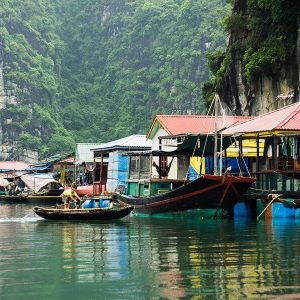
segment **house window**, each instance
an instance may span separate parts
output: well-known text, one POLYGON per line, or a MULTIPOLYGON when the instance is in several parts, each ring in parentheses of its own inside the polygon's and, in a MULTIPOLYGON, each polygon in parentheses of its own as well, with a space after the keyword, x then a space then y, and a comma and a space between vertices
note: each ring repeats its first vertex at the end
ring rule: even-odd
POLYGON ((131 157, 130 168, 130 179, 146 179, 150 177, 150 157, 148 156, 133 156, 131 157))
POLYGON ((142 179, 146 179, 150 177, 150 157, 148 156, 141 156, 140 159, 140 178, 142 179))
POLYGON ((159 159, 159 166, 160 170, 165 171, 167 170, 168 166, 168 157, 166 156, 160 156, 159 159))
POLYGON ((139 164, 139 157, 137 156, 132 156, 130 160, 130 179, 136 179, 138 178, 139 164))

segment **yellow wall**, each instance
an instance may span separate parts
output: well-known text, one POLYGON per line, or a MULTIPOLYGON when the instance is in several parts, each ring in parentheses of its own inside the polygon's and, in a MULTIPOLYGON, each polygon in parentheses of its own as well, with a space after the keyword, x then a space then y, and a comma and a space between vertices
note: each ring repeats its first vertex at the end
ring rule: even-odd
MULTIPOLYGON (((250 139, 248 140, 243 140, 242 144, 243 148, 243 156, 246 157, 256 157, 257 148, 256 144, 256 140, 250 139)), ((237 140, 235 144, 234 142, 230 147, 227 148, 227 157, 238 157, 239 155, 239 143, 237 140)), ((259 144, 259 156, 263 156, 264 148, 264 144, 265 140, 264 139, 260 139, 259 144)))
POLYGON ((190 158, 190 164, 195 170, 198 174, 200 174, 200 170, 201 158, 202 160, 202 170, 201 174, 205 174, 205 158, 197 157, 194 157, 190 158))

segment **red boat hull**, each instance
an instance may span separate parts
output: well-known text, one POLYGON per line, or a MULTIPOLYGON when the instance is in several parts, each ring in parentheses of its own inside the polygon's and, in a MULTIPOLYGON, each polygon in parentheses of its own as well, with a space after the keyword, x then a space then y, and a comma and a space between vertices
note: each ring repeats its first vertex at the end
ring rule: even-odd
POLYGON ((134 206, 135 212, 139 213, 150 214, 166 213, 171 212, 182 211, 201 208, 202 209, 216 209, 221 208, 227 210, 230 214, 234 206, 241 198, 241 197, 251 185, 255 182, 255 178, 234 176, 226 176, 204 175, 199 178, 189 183, 169 192, 149 197, 140 198, 118 194, 117 199, 122 202, 134 206))

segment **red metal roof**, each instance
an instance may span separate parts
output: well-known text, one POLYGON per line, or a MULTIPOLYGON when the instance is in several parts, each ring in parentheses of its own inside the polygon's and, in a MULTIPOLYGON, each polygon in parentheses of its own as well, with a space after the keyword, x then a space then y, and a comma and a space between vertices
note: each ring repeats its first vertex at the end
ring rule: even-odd
POLYGON ((26 162, 16 161, 0 161, 0 170, 13 170, 20 171, 25 169, 29 167, 29 164, 25 163, 26 162))
MULTIPOLYGON (((147 135, 148 139, 154 127, 157 122, 166 130, 169 135, 178 135, 190 133, 193 134, 205 133, 203 134, 212 133, 215 131, 216 124, 214 116, 190 115, 157 115, 153 122, 147 135)), ((227 116, 223 117, 219 116, 221 117, 217 117, 217 130, 223 129, 231 125, 251 119, 253 117, 243 116, 227 116)))
POLYGON ((243 133, 260 132, 280 130, 300 130, 300 102, 298 102, 293 104, 262 115, 256 117, 251 120, 233 126, 224 131, 224 133, 243 133))

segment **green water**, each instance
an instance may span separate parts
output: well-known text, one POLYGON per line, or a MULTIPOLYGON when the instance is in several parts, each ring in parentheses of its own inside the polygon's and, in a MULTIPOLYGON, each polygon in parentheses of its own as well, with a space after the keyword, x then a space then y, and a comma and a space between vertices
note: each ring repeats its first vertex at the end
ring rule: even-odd
POLYGON ((262 221, 201 219, 196 213, 179 214, 171 218, 139 218, 131 216, 119 221, 103 223, 94 223, 80 222, 74 223, 45 221, 35 216, 28 205, 18 205, 0 204, 0 299, 110 299, 294 299, 300 296, 300 221, 286 220, 267 222, 262 221))

